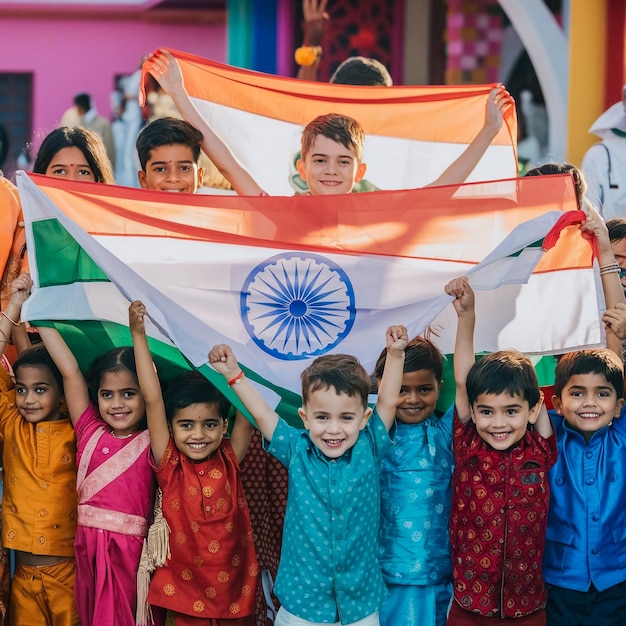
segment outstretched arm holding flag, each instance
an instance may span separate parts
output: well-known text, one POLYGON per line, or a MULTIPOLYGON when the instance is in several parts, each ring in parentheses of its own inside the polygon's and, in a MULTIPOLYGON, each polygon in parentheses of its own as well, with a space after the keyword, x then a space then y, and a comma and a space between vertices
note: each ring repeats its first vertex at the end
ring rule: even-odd
POLYGON ((612 311, 620 304, 624 304, 625 300, 623 288, 620 278, 620 269, 615 259, 612 249, 608 231, 606 225, 598 213, 594 209, 590 209, 586 221, 581 224, 580 228, 583 236, 588 235, 595 237, 597 244, 598 263, 600 268, 600 276, 608 314, 603 317, 605 323, 607 347, 622 357, 622 340, 615 332, 617 325, 615 315, 612 311))
POLYGON ((146 69, 153 75, 160 85, 173 100, 184 119, 202 132, 204 139, 201 147, 239 195, 259 196, 263 190, 236 158, 230 149, 208 124, 194 105, 185 88, 182 74, 179 65, 170 52, 163 48, 150 55, 146 63, 146 69))
POLYGON ((501 84, 499 87, 492 89, 486 104, 484 125, 474 139, 459 157, 433 182, 424 187, 428 187, 459 184, 464 182, 472 172, 503 125, 503 114, 505 110, 514 106, 514 100, 501 84))
POLYGON ((466 386, 467 375, 474 362, 474 342, 475 316, 474 293, 470 286, 468 277, 462 277, 452 281, 445 286, 446 293, 455 297, 453 304, 458 316, 456 339, 454 350, 454 376, 456 387, 455 406, 459 420, 464 423, 470 421, 470 408, 466 386))
MULTIPOLYGON (((175 56, 167 49, 159 49, 150 56, 143 70, 152 74, 174 101, 185 120, 200 130, 204 136, 203 149, 240 195, 258 195, 263 193, 263 188, 240 162, 225 141, 219 136, 210 123, 194 103, 186 87, 182 70, 175 56)), ((491 90, 486 103, 484 123, 476 135, 463 151, 429 186, 439 186, 463 183, 472 173, 500 131, 505 114, 509 116, 513 108, 513 99, 501 84, 491 90)), ((311 124, 318 123, 315 133, 322 135, 338 145, 341 152, 348 149, 348 156, 362 167, 360 149, 355 150, 356 154, 351 154, 355 140, 348 134, 344 135, 333 126, 319 125, 320 115, 313 120, 308 120, 311 124)), ((335 181, 338 171, 329 167, 331 160, 324 151, 315 145, 315 153, 326 158, 321 176, 335 181)), ((311 195, 345 193, 346 189, 340 185, 328 185, 317 190, 308 182, 311 195)), ((415 179, 404 187, 415 187, 420 172, 406 166, 415 179)), ((361 179, 363 173, 352 172, 352 184, 361 179)), ((337 110, 336 100, 329 100, 328 107, 337 110)), ((362 121, 353 120, 363 134, 362 121)), ((304 146, 300 163, 306 163, 304 146)), ((372 105, 385 106, 384 102, 371 102, 372 105)), ((338 112, 324 117, 342 117, 338 112)), ((280 137, 274 137, 274 141, 281 141, 280 137)), ((452 140, 459 141, 460 137, 452 140)))

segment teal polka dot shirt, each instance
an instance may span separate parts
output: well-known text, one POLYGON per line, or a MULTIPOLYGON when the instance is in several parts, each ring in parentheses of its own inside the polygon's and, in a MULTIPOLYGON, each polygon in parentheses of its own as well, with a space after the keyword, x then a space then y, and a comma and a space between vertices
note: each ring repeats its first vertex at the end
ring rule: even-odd
POLYGON ((289 612, 307 621, 350 624, 378 611, 387 594, 377 557, 377 542, 380 508, 380 461, 392 443, 388 433, 375 410, 353 448, 337 459, 327 459, 311 441, 307 431, 294 428, 280 420, 267 450, 289 469, 289 488, 281 557, 275 588, 277 596, 289 612))

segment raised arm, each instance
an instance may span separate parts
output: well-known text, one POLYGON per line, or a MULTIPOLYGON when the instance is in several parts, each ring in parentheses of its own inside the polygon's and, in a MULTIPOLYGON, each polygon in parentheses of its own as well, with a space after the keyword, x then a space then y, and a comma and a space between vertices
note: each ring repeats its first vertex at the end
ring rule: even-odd
POLYGON ((407 329, 403 326, 390 326, 386 332, 386 344, 387 354, 382 377, 378 386, 377 411, 388 431, 391 427, 394 420, 402 382, 405 357, 405 349, 408 342, 407 329))
POLYGON ((173 100, 178 110, 185 120, 199 130, 203 135, 204 139, 202 145, 204 151, 226 179, 227 179, 238 194, 242 195, 259 196, 263 190, 239 162, 229 148, 223 141, 210 127, 200 114, 187 93, 184 84, 182 73, 176 59, 166 49, 160 49, 146 60, 146 69, 158 81, 160 85, 173 100))
POLYGON ((148 427, 152 452, 155 461, 158 466, 169 442, 170 437, 160 383, 148 346, 145 330, 144 318, 147 313, 144 305, 138 301, 134 301, 129 308, 129 324, 133 343, 138 381, 141 392, 145 402, 148 427))
POLYGON ((513 104, 513 99, 503 86, 491 89, 486 106, 484 126, 465 150, 436 180, 425 186, 427 187, 458 184, 462 184, 470 175, 501 128, 503 121, 503 113, 505 109, 513 104))
POLYGON ((618 303, 615 307, 606 310, 603 316, 603 322, 605 323, 607 334, 607 343, 610 349, 615 350, 612 346, 612 341, 609 345, 609 333, 617 337, 621 343, 626 340, 626 304, 622 303, 618 303))
POLYGON ((474 344, 473 340, 475 323, 474 293, 469 284, 467 277, 461 277, 448 283, 445 288, 445 292, 456 297, 453 303, 458 316, 458 321, 456 339, 454 351, 454 372, 456 388, 455 404, 459 420, 464 423, 468 422, 470 418, 470 406, 466 387, 467 375, 474 363, 474 344))
POLYGON ((71 421, 74 425, 87 408, 90 402, 87 384, 75 357, 57 330, 49 327, 38 327, 38 332, 46 348, 62 375, 64 387, 64 393, 71 421))
POLYGON ((0 317, 0 355, 3 354, 12 336, 15 344, 15 335, 24 327, 20 322, 21 309, 24 302, 28 297, 33 283, 28 273, 22 273, 12 282, 10 290, 10 298, 6 308, 0 317))
POLYGON ((230 439, 233 450, 240 464, 247 453, 250 443, 250 442, 255 430, 253 426, 244 415, 243 415, 238 411, 236 411, 235 419, 231 433, 230 439))
POLYGON ((625 304, 624 290, 620 280, 620 271, 613 253, 608 232, 606 225, 600 216, 594 209, 589 207, 587 220, 580 227, 582 234, 589 233, 596 237, 598 252, 598 263, 600 267, 600 275, 607 311, 604 318, 607 323, 607 347, 616 353, 622 359, 622 340, 619 335, 619 325, 616 323, 614 328, 612 323, 613 319, 609 312, 619 310, 617 306, 625 304))
POLYGON ((278 422, 279 417, 276 412, 272 410, 259 392, 243 374, 230 346, 221 344, 213 347, 209 353, 209 363, 220 373, 224 376, 255 420, 259 429, 266 440, 271 441, 278 422))
POLYGON ((25 350, 32 346, 31 345, 29 334, 27 329, 26 324, 23 323, 16 327, 13 328, 12 339, 13 344, 16 350, 18 355, 19 355, 25 350))
POLYGON ((542 391, 539 403, 541 403, 540 412, 537 420, 534 426, 535 431, 544 438, 550 437, 553 433, 552 425, 544 402, 544 396, 542 391))
MULTIPOLYGON (((321 48, 325 31, 329 22, 329 16, 326 10, 327 0, 303 0, 302 3, 304 22, 304 38, 303 47, 318 48, 321 52, 321 48)), ((297 77, 298 79, 314 81, 318 81, 318 69, 322 53, 318 53, 312 64, 299 66, 297 77)))

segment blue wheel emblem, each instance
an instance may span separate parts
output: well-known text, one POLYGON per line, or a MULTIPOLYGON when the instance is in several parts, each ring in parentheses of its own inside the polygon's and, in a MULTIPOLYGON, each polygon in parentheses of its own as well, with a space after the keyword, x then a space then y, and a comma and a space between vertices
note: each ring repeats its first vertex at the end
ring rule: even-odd
POLYGON ((290 252, 271 257, 252 270, 246 279, 241 291, 240 305, 243 322, 252 340, 265 352, 279 359, 290 360, 306 359, 326 353, 339 344, 350 332, 356 315, 354 291, 346 273, 335 263, 317 254, 290 252))

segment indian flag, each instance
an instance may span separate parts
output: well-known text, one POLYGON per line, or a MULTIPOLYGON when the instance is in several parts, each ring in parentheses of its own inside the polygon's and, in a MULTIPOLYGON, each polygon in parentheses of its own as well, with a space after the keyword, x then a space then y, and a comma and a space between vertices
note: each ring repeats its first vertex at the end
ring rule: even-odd
POLYGON ((576 227, 562 224, 580 218, 569 176, 538 177, 408 191, 289 198, 179 195, 68 181, 18 173, 18 183, 23 206, 34 291, 22 314, 34 324, 53 322, 65 336, 82 365, 112 346, 129 345, 128 305, 137 298, 146 304, 150 319, 146 325, 157 364, 165 377, 181 369, 198 368, 229 394, 222 378, 207 365, 207 353, 215 343, 230 343, 244 370, 282 404, 278 409, 295 421, 300 391, 299 373, 317 356, 333 352, 354 353, 371 372, 390 324, 404 323, 412 336, 433 327, 442 352, 451 352, 457 321, 443 286, 454 277, 471 273, 471 283, 478 289, 476 349, 484 352, 511 346, 532 354, 550 354, 603 343, 591 249, 576 227), (560 232, 560 238, 550 250, 542 252, 546 234, 560 232))
MULTIPOLYGON (((303 127, 319 115, 337 112, 357 119, 365 129, 366 139, 363 160, 367 165, 366 182, 378 189, 403 189, 421 187, 437 179, 477 135, 484 122, 487 97, 493 85, 447 86, 400 86, 387 88, 338 85, 296 80, 237 68, 170 49, 180 65, 186 89, 200 114, 231 149, 237 158, 259 184, 271 195, 291 195, 306 188, 295 167, 300 149, 300 138, 303 127)), ((517 175, 516 145, 517 125, 514 108, 510 107, 505 116, 505 123, 468 180, 475 181, 509 178, 517 175)))

